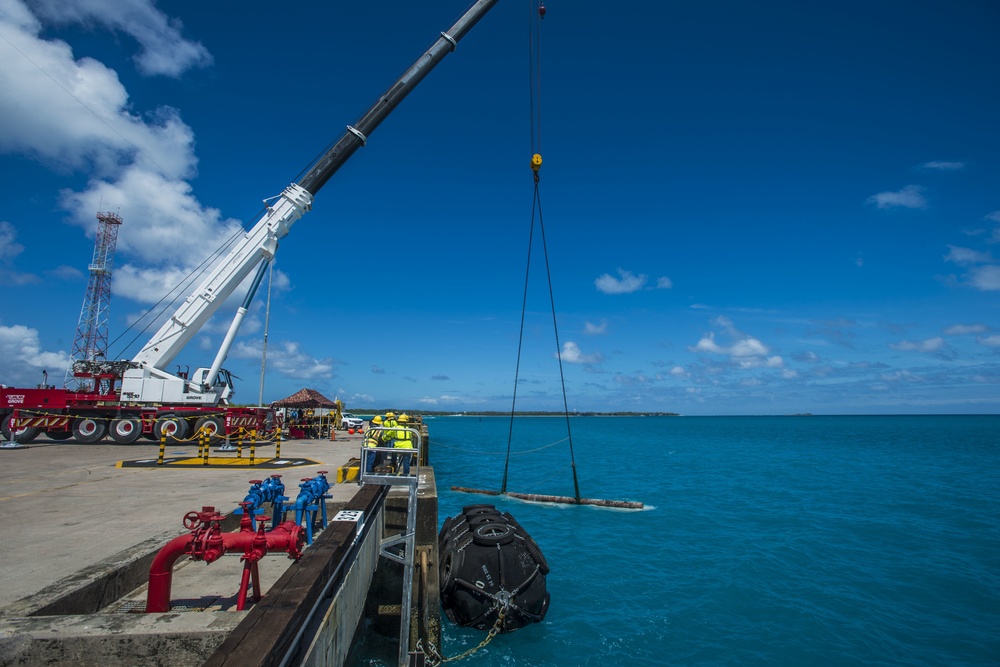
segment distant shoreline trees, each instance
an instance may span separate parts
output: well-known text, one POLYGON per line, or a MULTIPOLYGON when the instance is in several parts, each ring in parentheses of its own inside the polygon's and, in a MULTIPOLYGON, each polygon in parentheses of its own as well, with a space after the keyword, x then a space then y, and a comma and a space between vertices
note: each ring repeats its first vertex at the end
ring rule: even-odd
MULTIPOLYGON (((510 416, 510 411, 452 411, 406 410, 404 411, 414 415, 435 416, 470 416, 474 417, 485 416, 510 416)), ((569 413, 570 417, 612 416, 681 416, 675 412, 658 412, 616 411, 607 412, 587 411, 577 411, 569 413)), ((513 416, 542 416, 546 417, 565 416, 566 413, 549 411, 515 411, 513 416)), ((351 412, 358 414, 385 414, 389 409, 374 410, 366 408, 352 408, 351 412)), ((402 411, 397 408, 391 409, 398 414, 402 411)))

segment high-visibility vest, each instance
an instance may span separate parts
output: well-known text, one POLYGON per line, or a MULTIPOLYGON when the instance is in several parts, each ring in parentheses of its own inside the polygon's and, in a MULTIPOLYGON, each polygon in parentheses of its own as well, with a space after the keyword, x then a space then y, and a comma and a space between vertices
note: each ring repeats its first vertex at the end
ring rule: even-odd
POLYGON ((413 448, 412 437, 412 433, 404 428, 395 431, 395 439, 393 446, 397 448, 413 448))

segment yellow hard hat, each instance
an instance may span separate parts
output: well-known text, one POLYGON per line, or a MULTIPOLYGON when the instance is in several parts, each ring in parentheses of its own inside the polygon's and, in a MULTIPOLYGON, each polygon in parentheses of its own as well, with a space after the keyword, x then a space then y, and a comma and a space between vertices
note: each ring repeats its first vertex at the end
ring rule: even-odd
POLYGON ((383 423, 382 422, 382 417, 377 415, 372 419, 372 423, 379 424, 383 423))
POLYGON ((391 411, 386 413, 385 417, 389 419, 395 418, 395 416, 396 416, 394 412, 391 411))
POLYGON ((399 417, 399 421, 402 422, 407 422, 409 421, 409 417, 408 415, 404 413, 399 417))

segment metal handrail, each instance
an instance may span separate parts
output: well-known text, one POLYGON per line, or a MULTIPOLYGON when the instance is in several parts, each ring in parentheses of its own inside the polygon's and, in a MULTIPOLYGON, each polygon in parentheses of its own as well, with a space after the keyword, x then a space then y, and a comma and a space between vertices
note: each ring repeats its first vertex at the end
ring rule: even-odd
POLYGON ((414 566, 416 519, 422 440, 420 432, 412 427, 373 427, 366 431, 361 447, 359 484, 372 483, 386 485, 404 485, 408 487, 406 532, 383 539, 380 545, 380 555, 403 565, 403 585, 401 606, 399 666, 408 664, 414 566), (392 454, 403 454, 413 457, 409 475, 397 474, 379 474, 366 472, 367 466, 367 455, 371 452, 382 452, 392 454), (413 436, 411 440, 415 446, 411 448, 383 447, 368 447, 364 445, 372 431, 399 431, 404 429, 413 436), (393 550, 402 545, 401 554, 393 550))

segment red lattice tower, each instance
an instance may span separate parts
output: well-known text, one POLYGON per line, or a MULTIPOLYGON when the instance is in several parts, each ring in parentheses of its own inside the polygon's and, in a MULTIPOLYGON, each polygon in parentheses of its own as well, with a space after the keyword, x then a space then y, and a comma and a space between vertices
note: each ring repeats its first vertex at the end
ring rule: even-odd
POLYGON ((95 243, 93 259, 89 267, 90 276, 73 346, 65 386, 70 388, 74 383, 81 388, 85 385, 92 389, 93 381, 85 378, 75 378, 73 372, 74 362, 92 362, 106 359, 108 343, 108 333, 112 270, 119 228, 123 221, 119 214, 108 212, 99 212, 96 216, 99 222, 95 243))

